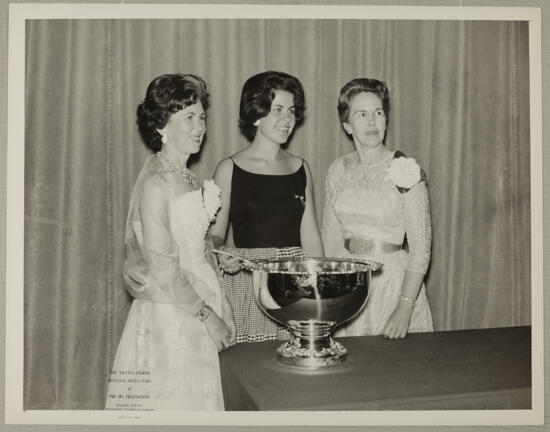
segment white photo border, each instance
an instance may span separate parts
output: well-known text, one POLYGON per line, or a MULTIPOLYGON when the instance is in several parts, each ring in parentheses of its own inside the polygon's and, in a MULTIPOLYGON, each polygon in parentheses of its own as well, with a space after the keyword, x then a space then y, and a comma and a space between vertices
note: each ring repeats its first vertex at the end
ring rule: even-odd
POLYGON ((369 425, 519 425, 543 424, 544 420, 543 301, 543 224, 543 198, 542 103, 541 8, 404 6, 292 5, 248 5, 190 4, 37 4, 9 4, 7 193, 6 270, 6 341, 5 422, 17 424, 102 424, 125 425, 299 425, 346 426, 369 425), (529 21, 530 119, 531 143, 531 205, 532 353, 532 408, 527 410, 409 411, 361 411, 285 412, 209 412, 186 412, 185 416, 175 412, 155 412, 121 413, 109 411, 47 411, 23 410, 23 346, 24 168, 25 20, 30 19, 173 19, 177 17, 189 19, 219 18, 322 19, 493 20, 529 21))

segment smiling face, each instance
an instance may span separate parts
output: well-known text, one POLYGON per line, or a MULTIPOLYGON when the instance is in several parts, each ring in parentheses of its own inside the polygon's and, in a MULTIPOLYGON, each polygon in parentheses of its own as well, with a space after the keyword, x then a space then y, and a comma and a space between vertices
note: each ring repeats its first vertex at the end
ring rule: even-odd
POLYGON ((286 143, 295 126, 296 122, 294 99, 292 93, 282 90, 275 90, 275 96, 272 102, 270 112, 264 117, 258 120, 259 123, 257 127, 256 138, 265 139, 277 144, 282 144, 286 143))
POLYGON ((354 143, 356 147, 361 146, 369 148, 374 148, 382 144, 385 136, 386 126, 386 116, 384 112, 381 99, 375 94, 371 92, 362 92, 355 96, 351 100, 348 120, 343 123, 344 130, 352 136, 354 143))
POLYGON ((157 131, 167 139, 164 145, 169 153, 173 152, 188 155, 197 153, 200 149, 204 135, 206 131, 206 117, 202 103, 199 101, 194 104, 186 107, 178 111, 170 116, 164 128, 157 131))

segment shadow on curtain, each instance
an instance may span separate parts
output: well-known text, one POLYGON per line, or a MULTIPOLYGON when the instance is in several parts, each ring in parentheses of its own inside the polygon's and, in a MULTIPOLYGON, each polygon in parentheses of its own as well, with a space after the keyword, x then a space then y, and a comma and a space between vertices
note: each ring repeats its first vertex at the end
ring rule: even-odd
POLYGON ((197 73, 209 83, 211 96, 207 140, 194 170, 204 177, 210 178, 218 161, 246 145, 236 126, 241 86, 250 75, 266 70, 282 70, 297 76, 304 85, 308 108, 304 125, 297 130, 288 150, 307 159, 312 169, 319 222, 322 216, 324 175, 330 162, 353 149, 338 123, 336 100, 340 87, 354 77, 371 77, 386 80, 391 92, 391 121, 387 145, 414 157, 428 173, 433 227, 432 261, 426 284, 437 330, 524 325, 530 324, 530 206, 528 22, 446 21, 273 20, 33 20, 27 22, 26 61, 25 216, 25 340, 24 409, 102 409, 110 367, 130 302, 122 281, 124 223, 131 189, 147 152, 139 139, 134 115, 149 82, 159 74, 173 72, 197 73))

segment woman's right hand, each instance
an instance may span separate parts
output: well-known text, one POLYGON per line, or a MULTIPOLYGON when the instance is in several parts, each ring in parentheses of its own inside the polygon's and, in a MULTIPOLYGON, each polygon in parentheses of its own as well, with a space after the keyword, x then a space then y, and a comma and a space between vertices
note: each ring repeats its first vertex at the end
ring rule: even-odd
MULTIPOLYGON (((223 271, 227 273, 232 274, 239 272, 242 268, 242 264, 239 258, 230 256, 226 254, 220 253, 218 256, 218 260, 220 267, 223 271)), ((238 254, 234 248, 227 246, 223 246, 222 251, 236 255, 238 254)))
POLYGON ((224 322, 228 328, 230 332, 230 337, 229 344, 225 344, 224 348, 228 348, 236 344, 236 327, 233 312, 228 300, 224 297, 222 301, 222 314, 221 318, 224 322))
POLYGON ((218 315, 214 311, 210 311, 210 315, 203 321, 210 336, 216 345, 218 352, 230 346, 232 342, 232 331, 218 315))

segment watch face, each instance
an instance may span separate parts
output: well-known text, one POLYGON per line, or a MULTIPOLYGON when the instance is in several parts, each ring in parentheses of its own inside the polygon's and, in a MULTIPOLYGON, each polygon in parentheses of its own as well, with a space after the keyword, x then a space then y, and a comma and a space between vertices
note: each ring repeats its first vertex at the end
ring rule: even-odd
POLYGON ((199 318, 202 322, 203 321, 208 317, 210 312, 210 308, 206 305, 202 307, 201 308, 198 313, 199 318))

